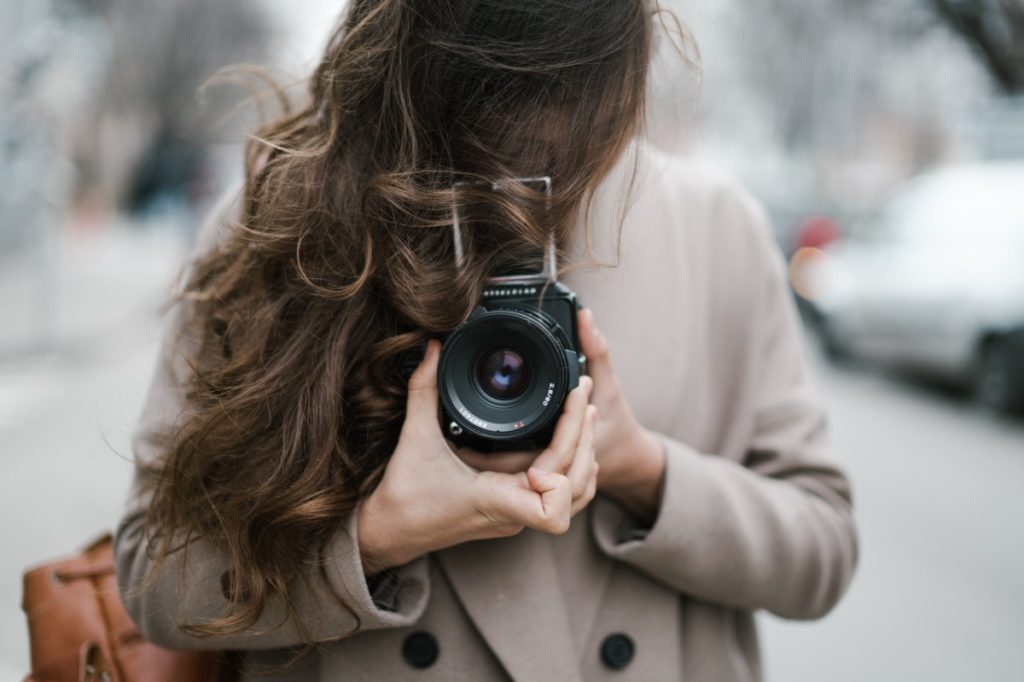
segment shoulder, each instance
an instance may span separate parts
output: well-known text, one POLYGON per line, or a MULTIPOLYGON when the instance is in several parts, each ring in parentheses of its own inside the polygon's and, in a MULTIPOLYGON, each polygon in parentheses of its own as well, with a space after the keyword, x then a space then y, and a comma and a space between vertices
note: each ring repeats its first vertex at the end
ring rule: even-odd
POLYGON ((685 217, 692 229, 706 231, 705 237, 710 239, 737 238, 759 241, 772 238, 771 222, 764 204, 732 173, 710 162, 697 158, 671 154, 648 146, 644 161, 648 167, 647 174, 651 180, 652 198, 661 204, 672 203, 685 217))

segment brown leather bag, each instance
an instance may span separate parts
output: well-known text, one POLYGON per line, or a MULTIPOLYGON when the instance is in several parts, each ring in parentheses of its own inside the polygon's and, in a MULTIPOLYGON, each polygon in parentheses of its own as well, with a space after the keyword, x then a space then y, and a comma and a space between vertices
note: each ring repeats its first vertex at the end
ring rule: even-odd
POLYGON ((109 533, 92 542, 77 556, 39 566, 25 573, 22 606, 28 621, 32 671, 25 682, 226 682, 236 676, 225 654, 169 651, 144 640, 125 610, 121 601, 114 569, 112 538, 109 533))

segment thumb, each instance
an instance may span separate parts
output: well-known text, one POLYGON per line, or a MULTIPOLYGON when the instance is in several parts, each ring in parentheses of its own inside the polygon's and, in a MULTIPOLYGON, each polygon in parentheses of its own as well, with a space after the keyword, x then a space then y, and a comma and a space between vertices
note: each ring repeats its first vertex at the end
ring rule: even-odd
POLYGON ((476 493, 475 507, 489 525, 501 527, 526 527, 552 534, 562 534, 568 530, 571 518, 572 486, 567 476, 530 467, 525 473, 513 474, 485 472, 474 477, 476 493))
POLYGON ((439 341, 432 339, 427 342, 424 356, 417 368, 411 376, 408 383, 407 409, 406 416, 406 421, 417 421, 421 423, 437 423, 438 400, 437 387, 437 375, 441 345, 439 341))
POLYGON ((567 531, 569 527, 571 514, 572 493, 571 482, 566 476, 532 467, 527 472, 527 479, 534 492, 540 496, 540 502, 541 506, 539 516, 528 524, 537 529, 548 533, 561 534, 567 531))
POLYGON ((595 387, 611 385, 616 379, 607 342, 598 329, 595 322, 593 312, 590 308, 582 308, 578 314, 580 340, 583 352, 587 360, 587 372, 594 379, 595 387))

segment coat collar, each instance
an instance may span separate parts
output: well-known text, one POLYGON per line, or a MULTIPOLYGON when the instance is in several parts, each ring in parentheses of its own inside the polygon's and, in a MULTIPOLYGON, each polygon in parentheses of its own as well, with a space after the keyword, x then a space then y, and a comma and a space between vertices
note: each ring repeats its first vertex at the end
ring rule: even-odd
POLYGON ((556 563, 546 536, 534 531, 527 530, 511 538, 465 543, 436 553, 438 560, 463 606, 512 679, 517 680, 553 679, 580 682, 581 676, 556 563))

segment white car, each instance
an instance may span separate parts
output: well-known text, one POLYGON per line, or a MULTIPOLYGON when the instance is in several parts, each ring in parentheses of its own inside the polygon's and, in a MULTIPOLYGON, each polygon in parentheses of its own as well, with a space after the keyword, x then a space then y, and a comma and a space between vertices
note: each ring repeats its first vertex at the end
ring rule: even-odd
POLYGON ((926 370, 973 387, 980 402, 1000 412, 1024 410, 1024 162, 995 162, 942 168, 907 182, 875 217, 823 250, 798 250, 790 267, 794 288, 808 303, 826 349, 832 357, 854 355, 926 370))

